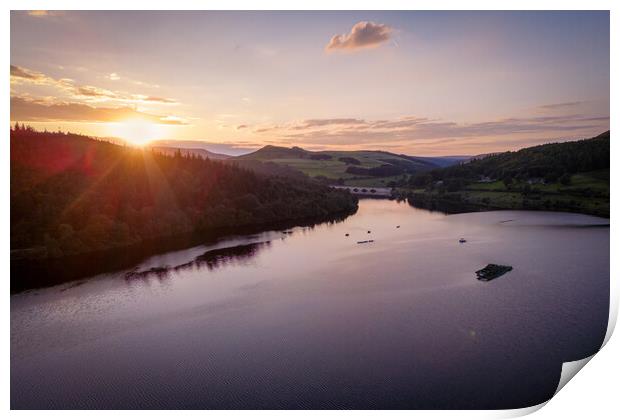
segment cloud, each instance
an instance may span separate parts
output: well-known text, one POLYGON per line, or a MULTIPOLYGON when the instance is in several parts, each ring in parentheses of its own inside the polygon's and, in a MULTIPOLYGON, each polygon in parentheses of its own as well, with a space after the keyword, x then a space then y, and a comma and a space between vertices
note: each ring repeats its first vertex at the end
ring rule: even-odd
POLYGON ((111 73, 106 77, 110 80, 115 81, 120 80, 120 76, 116 73, 111 73))
POLYGON ((72 102, 54 102, 54 100, 36 99, 20 96, 11 96, 10 111, 12 121, 49 122, 53 121, 74 122, 117 122, 132 119, 140 119, 160 124, 173 125, 186 125, 185 120, 175 116, 162 116, 139 111, 129 107, 97 107, 82 103, 72 102))
POLYGON ((92 86, 72 86, 72 87, 77 95, 86 97, 95 98, 107 98, 116 99, 117 95, 113 92, 108 90, 99 88, 92 86))
POLYGON ((583 104, 583 101, 575 101, 573 102, 568 102, 551 104, 543 105, 539 106, 539 108, 547 110, 555 110, 565 108, 569 108, 577 106, 583 104))
POLYGON ((61 16, 63 13, 60 11, 39 10, 38 10, 31 10, 26 13, 30 16, 40 18, 50 17, 57 16, 61 16))
POLYGON ((429 150, 432 155, 437 150, 451 149, 451 153, 473 153, 503 150, 523 141, 526 146, 528 140, 545 138, 549 141, 560 136, 564 136, 575 139, 588 137, 609 129, 609 116, 568 113, 556 115, 536 115, 467 123, 461 123, 416 116, 409 116, 388 120, 367 120, 351 118, 319 119, 256 127, 253 132, 258 135, 267 133, 270 139, 280 144, 297 145, 313 148, 352 148, 369 147, 380 148, 398 144, 402 150, 409 152, 413 149, 418 153, 422 150, 429 150), (486 146, 485 150, 480 151, 481 146, 486 146))
MULTIPOLYGON (((276 125, 258 126, 254 128, 254 132, 259 133, 282 130, 305 130, 319 127, 332 126, 347 126, 366 125, 367 123, 365 120, 352 118, 333 118, 329 119, 308 119, 300 122, 283 125, 276 125)), ((238 126, 245 128, 250 126, 243 124, 245 125, 238 126)))
POLYGON ((334 35, 324 49, 329 52, 338 50, 353 51, 366 48, 374 48, 389 40, 393 32, 392 28, 384 24, 379 24, 372 22, 362 21, 357 23, 352 27, 351 31, 347 34, 334 35))
POLYGON ((173 99, 165 98, 163 97, 153 96, 133 95, 134 97, 146 102, 156 102, 164 104, 178 104, 176 103, 178 102, 173 99))
POLYGON ((331 125, 356 125, 363 124, 366 122, 363 120, 351 118, 335 118, 333 119, 313 119, 305 120, 300 124, 291 128, 298 130, 306 129, 315 127, 319 127, 331 125))
POLYGON ((10 65, 10 69, 11 83, 17 83, 28 82, 40 84, 44 84, 48 83, 53 80, 47 76, 42 73, 20 67, 14 65, 10 65))
POLYGON ((111 101, 125 103, 148 103, 171 104, 179 103, 173 99, 155 96, 140 94, 133 94, 125 92, 111 90, 89 85, 79 85, 74 80, 66 78, 56 79, 37 71, 21 67, 14 65, 10 65, 11 85, 33 84, 50 86, 60 90, 67 94, 74 99, 83 100, 87 102, 100 102, 111 101))

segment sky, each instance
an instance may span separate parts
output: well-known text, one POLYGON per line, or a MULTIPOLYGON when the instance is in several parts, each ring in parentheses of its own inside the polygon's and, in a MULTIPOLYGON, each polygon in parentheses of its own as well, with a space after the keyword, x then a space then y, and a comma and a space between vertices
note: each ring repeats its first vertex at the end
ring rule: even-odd
POLYGON ((182 140, 191 148, 203 143, 212 151, 238 154, 267 145, 297 146, 312 150, 383 150, 421 156, 471 155, 517 149, 537 144, 587 138, 609 129, 610 73, 609 13, 605 11, 463 12, 432 11, 368 12, 347 11, 309 12, 170 12, 89 11, 79 12, 12 11, 11 16, 11 119, 42 129, 70 131, 101 137, 120 137, 137 144, 159 139, 182 140))

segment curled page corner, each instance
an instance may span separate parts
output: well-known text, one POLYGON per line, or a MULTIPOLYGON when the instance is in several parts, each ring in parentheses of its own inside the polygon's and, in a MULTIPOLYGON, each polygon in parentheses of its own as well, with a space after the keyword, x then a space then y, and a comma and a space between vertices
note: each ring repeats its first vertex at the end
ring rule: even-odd
POLYGON ((610 308, 609 319, 606 334, 600 349, 595 353, 585 358, 573 361, 563 363, 559 382, 552 398, 539 404, 533 406, 510 410, 506 410, 497 417, 501 418, 512 418, 525 416, 539 410, 543 407, 580 371, 607 343, 612 335, 616 325, 618 310, 618 303, 616 299, 615 302, 613 294, 610 308))
POLYGON ((547 404, 550 401, 548 400, 539 404, 527 407, 505 410, 497 411, 493 412, 493 418, 501 418, 501 419, 522 417, 533 413, 539 410, 547 404))
POLYGON ((596 353, 588 357, 578 360, 563 363, 562 368, 560 380, 556 389, 554 396, 582 369, 594 356, 596 353))
POLYGON ((619 303, 618 305, 619 298, 618 293, 614 293, 614 285, 611 281, 610 300, 610 304, 609 317, 607 329, 605 337, 602 344, 601 348, 605 346, 611 337, 615 329, 616 324, 618 315, 618 311, 619 303))
POLYGON ((595 355, 596 353, 588 357, 578 360, 563 363, 559 382, 552 398, 539 404, 533 406, 503 411, 495 418, 513 418, 525 416, 533 413, 541 409, 581 370, 595 355))

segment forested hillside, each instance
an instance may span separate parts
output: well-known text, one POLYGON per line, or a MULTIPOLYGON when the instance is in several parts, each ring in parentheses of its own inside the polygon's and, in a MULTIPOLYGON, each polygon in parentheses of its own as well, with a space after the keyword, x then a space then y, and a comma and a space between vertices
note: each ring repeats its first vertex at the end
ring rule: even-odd
POLYGON ((11 158, 11 248, 13 257, 42 258, 76 254, 140 243, 144 240, 189 232, 311 218, 324 218, 335 214, 354 211, 357 205, 356 199, 346 192, 335 190, 304 179, 289 180, 283 177, 260 175, 250 170, 196 156, 184 156, 179 153, 169 156, 149 150, 121 146, 74 134, 39 132, 19 125, 10 132, 11 158))
POLYGON ((570 211, 609 217, 609 207, 610 131, 593 138, 571 142, 553 143, 522 149, 518 151, 495 154, 450 167, 431 171, 404 179, 398 184, 401 196, 405 196, 415 205, 434 208, 444 208, 456 211, 465 211, 479 209, 525 209, 570 211))
POLYGON ((224 160, 230 158, 231 156, 225 154, 217 153, 212 152, 202 148, 189 148, 169 146, 159 146, 156 145, 148 147, 152 150, 166 155, 173 155, 179 152, 183 155, 194 155, 215 160, 224 160))
POLYGON ((571 174, 594 171, 609 168, 610 162, 610 132, 608 131, 590 139, 571 142, 546 144, 522 149, 518 151, 494 154, 480 159, 474 159, 467 163, 429 172, 434 179, 443 179, 460 178, 475 180, 481 176, 497 179, 512 178, 516 179, 541 178, 548 182, 556 181, 565 174, 571 174))

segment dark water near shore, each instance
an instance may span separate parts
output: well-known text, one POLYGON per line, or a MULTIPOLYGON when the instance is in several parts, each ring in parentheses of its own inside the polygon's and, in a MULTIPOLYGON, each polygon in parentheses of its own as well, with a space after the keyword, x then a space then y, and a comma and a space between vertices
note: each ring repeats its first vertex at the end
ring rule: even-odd
POLYGON ((11 408, 515 408, 538 404, 552 396, 559 380, 562 362, 583 358, 598 350, 605 334, 609 307, 609 235, 608 220, 576 214, 508 211, 445 215, 386 200, 361 200, 359 212, 339 223, 294 228, 289 235, 276 230, 150 257, 135 268, 11 296, 11 408), (474 272, 489 263, 512 265, 514 270, 490 282, 477 281, 474 272), (374 243, 357 244, 372 238, 374 243), (460 236, 469 241, 459 245, 460 236))
POLYGON ((28 290, 53 286, 75 280, 121 270, 127 270, 140 263, 150 256, 178 250, 192 248, 198 245, 209 247, 221 242, 223 238, 234 236, 248 236, 271 230, 287 230, 295 226, 313 227, 318 224, 328 224, 340 222, 352 213, 340 213, 320 218, 306 219, 261 225, 245 226, 234 229, 230 228, 213 229, 206 232, 196 232, 176 235, 168 237, 160 237, 124 247, 66 256, 60 258, 46 259, 11 259, 11 293, 16 293, 28 290))

